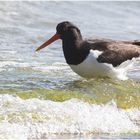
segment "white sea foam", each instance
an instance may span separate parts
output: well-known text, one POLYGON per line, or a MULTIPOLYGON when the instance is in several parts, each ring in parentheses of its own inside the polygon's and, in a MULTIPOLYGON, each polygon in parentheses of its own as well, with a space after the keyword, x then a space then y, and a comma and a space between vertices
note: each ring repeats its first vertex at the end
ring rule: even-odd
POLYGON ((127 133, 131 132, 132 133, 136 133, 140 131, 140 126, 138 125, 140 116, 140 110, 136 109, 132 109, 126 110, 117 108, 117 107, 114 101, 112 101, 107 104, 103 105, 89 104, 77 99, 73 99, 62 102, 56 102, 48 100, 42 100, 34 98, 35 99, 30 99, 24 100, 16 96, 8 95, 0 95, 0 108, 1 106, 0 113, 0 139, 10 139, 12 138, 17 139, 22 138, 20 139, 35 138, 46 138, 54 134, 58 135, 61 134, 81 134, 85 135, 97 133, 105 133, 114 134, 127 133))
POLYGON ((53 66, 37 66, 33 67, 33 69, 38 71, 45 72, 56 72, 68 69, 70 67, 66 66, 58 66, 60 67, 56 66, 52 65, 53 66))
POLYGON ((135 68, 135 64, 139 62, 140 62, 140 57, 138 58, 133 58, 132 60, 128 60, 122 63, 122 64, 115 68, 113 68, 113 72, 114 70, 116 74, 115 76, 119 79, 121 80, 125 80, 129 79, 128 74, 129 71, 134 69, 135 68))
POLYGON ((35 71, 38 71, 44 73, 48 73, 46 74, 53 77, 56 76, 54 77, 59 77, 59 79, 61 75, 61 79, 63 77, 68 77, 68 79, 72 79, 71 80, 76 78, 77 79, 80 77, 77 77, 77 74, 73 72, 69 66, 65 63, 61 63, 55 62, 57 63, 53 63, 53 64, 48 66, 44 65, 39 65, 41 66, 35 65, 31 68, 35 71), (69 78, 70 77, 72 78, 69 78))
POLYGON ((1 61, 0 64, 0 71, 9 70, 9 69, 22 67, 23 68, 31 66, 29 64, 24 62, 25 63, 13 61, 1 61))

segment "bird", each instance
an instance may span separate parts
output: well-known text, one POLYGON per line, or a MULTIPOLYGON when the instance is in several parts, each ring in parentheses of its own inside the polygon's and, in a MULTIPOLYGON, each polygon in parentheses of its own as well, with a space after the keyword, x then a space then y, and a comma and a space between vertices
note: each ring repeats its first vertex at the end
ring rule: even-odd
MULTIPOLYGON (((101 77, 114 77, 118 78, 119 76, 118 71, 119 67, 125 63, 125 62, 130 61, 135 58, 139 58, 140 56, 140 42, 139 40, 127 41, 108 39, 102 38, 94 38, 84 39, 79 28, 71 22, 67 21, 63 21, 56 26, 56 33, 48 40, 36 49, 36 51, 38 51, 46 47, 56 40, 61 39, 62 41, 62 46, 64 55, 66 62, 71 68, 73 71, 82 77, 88 78, 101 77)), ((121 72, 122 76, 125 73, 121 72)))

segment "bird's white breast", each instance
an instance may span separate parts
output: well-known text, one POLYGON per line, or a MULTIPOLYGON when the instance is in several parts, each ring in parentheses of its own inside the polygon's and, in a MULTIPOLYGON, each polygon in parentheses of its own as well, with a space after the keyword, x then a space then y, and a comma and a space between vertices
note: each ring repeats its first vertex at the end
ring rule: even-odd
POLYGON ((77 65, 70 65, 71 69, 78 74, 83 77, 90 78, 97 76, 114 76, 114 72, 112 71, 113 67, 112 64, 103 63, 99 63, 97 60, 98 56, 102 54, 102 51, 94 50, 90 50, 90 52, 86 59, 81 63, 77 65))

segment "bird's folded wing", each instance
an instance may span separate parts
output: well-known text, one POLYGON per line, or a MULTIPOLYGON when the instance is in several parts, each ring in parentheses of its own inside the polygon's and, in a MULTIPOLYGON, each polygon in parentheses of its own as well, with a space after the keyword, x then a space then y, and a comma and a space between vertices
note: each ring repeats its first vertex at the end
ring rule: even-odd
POLYGON ((115 50, 107 50, 103 52, 97 59, 98 62, 101 63, 107 63, 111 64, 115 67, 128 60, 130 60, 134 57, 138 57, 139 55, 140 54, 136 51, 126 50, 121 50, 115 51, 117 50, 113 51, 115 50))

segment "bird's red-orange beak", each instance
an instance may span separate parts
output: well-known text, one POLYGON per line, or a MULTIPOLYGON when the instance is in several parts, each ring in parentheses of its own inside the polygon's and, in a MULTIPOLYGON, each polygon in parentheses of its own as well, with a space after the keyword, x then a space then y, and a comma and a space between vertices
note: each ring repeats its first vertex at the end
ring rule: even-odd
POLYGON ((46 47, 53 42, 59 39, 60 39, 60 35, 56 33, 54 36, 53 36, 48 40, 36 49, 36 51, 38 51, 46 47))

